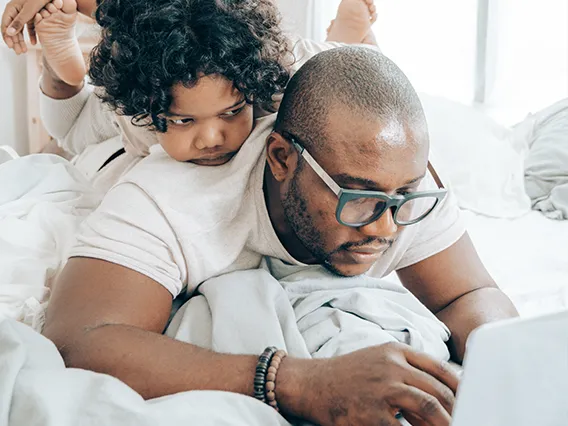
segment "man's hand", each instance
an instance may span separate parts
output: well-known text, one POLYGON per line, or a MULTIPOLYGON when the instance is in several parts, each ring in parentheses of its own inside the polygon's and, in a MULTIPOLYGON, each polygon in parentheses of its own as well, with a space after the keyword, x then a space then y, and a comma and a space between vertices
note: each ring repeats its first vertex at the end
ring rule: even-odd
POLYGON ((435 425, 440 426, 449 426, 459 379, 449 364, 437 360, 418 352, 403 344, 390 343, 355 352, 351 354, 321 361, 313 369, 310 380, 313 400, 306 404, 305 417, 323 426, 341 424, 362 425, 400 425, 395 415, 400 411, 413 426, 435 425))
POLYGON ((7 4, 2 17, 0 29, 3 38, 6 44, 18 54, 27 52, 27 47, 24 39, 23 30, 26 24, 31 44, 34 45, 37 43, 37 39, 33 22, 35 15, 51 0, 12 0, 7 4))

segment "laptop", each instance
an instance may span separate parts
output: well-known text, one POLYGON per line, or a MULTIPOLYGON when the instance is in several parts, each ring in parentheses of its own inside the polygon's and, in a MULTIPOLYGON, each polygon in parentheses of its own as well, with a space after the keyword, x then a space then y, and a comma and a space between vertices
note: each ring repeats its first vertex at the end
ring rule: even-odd
POLYGON ((568 311, 531 318, 518 318, 484 325, 472 333, 468 341, 463 373, 452 418, 452 426, 561 426, 568 425, 568 311))

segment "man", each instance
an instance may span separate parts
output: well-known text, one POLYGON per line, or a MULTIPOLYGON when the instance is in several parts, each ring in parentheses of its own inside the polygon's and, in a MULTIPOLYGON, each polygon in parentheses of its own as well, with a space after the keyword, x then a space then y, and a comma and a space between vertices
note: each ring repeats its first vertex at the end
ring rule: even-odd
MULTIPOLYGON (((215 389, 251 395, 257 356, 218 354, 162 336, 175 297, 182 293, 192 295, 201 282, 231 271, 257 268, 263 256, 271 256, 292 264, 321 264, 336 274, 347 276, 362 274, 382 277, 395 269, 404 285, 452 330, 450 348, 456 361, 463 357, 466 338, 473 329, 486 322, 517 315, 515 309, 484 269, 459 219, 459 212, 450 195, 437 188, 427 170, 429 146, 426 123, 418 97, 403 73, 382 54, 365 48, 340 48, 319 54, 306 63, 289 83, 274 127, 271 116, 261 120, 238 153, 227 165, 207 168, 173 161, 158 147, 109 192, 97 211, 86 222, 51 298, 44 334, 57 344, 67 365, 107 373, 121 379, 148 399, 192 389, 215 389)), ((282 412, 320 424, 396 424, 395 415, 400 409, 413 424, 449 425, 458 378, 446 364, 403 346, 387 344, 327 360, 303 360, 286 357, 278 370, 277 398, 282 412)))

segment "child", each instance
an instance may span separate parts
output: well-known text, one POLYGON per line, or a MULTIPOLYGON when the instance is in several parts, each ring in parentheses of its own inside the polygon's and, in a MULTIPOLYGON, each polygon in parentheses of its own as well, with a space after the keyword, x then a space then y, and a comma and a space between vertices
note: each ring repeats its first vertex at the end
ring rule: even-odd
MULTIPOLYGON (((255 1, 245 0, 228 3, 208 1, 189 2, 182 0, 145 0, 102 2, 95 17, 102 28, 102 39, 91 57, 90 74, 95 86, 105 89, 97 94, 111 109, 106 109, 83 82, 86 68, 74 32, 77 11, 75 0, 55 0, 36 15, 35 26, 44 51, 46 65, 41 86, 43 94, 41 108, 44 122, 50 133, 61 141, 63 148, 77 155, 88 146, 120 134, 126 150, 132 158, 147 155, 150 146, 158 142, 169 155, 177 160, 208 166, 222 165, 229 161, 240 148, 254 128, 255 120, 277 109, 273 99, 281 94, 291 74, 315 53, 338 45, 333 43, 318 43, 302 40, 293 44, 282 34, 276 9, 270 0, 255 1)), ((343 0, 329 34, 330 39, 363 42, 376 15, 372 0, 343 0)))

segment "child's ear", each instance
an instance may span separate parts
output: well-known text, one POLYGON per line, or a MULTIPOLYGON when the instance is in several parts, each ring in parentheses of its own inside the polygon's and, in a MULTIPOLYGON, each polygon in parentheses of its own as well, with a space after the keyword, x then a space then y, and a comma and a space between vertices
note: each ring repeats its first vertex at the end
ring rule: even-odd
POLYGON ((267 161, 273 175, 278 182, 282 182, 293 175, 297 166, 298 156, 297 152, 291 143, 278 133, 273 131, 267 138, 267 161))

